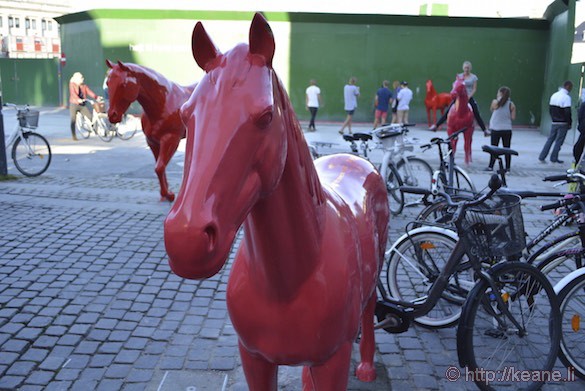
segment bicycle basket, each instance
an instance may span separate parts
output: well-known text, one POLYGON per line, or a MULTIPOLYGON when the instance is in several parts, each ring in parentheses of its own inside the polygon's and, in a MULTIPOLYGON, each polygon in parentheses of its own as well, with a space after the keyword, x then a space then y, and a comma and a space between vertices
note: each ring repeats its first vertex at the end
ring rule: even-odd
POLYGON ((491 200, 477 207, 467 209, 462 224, 463 231, 461 235, 466 238, 470 245, 470 255, 475 255, 481 260, 518 255, 526 246, 526 237, 520 203, 520 197, 512 194, 493 195, 491 200))
POLYGON ((38 126, 39 116, 39 111, 33 110, 19 110, 17 113, 17 118, 21 127, 30 128, 35 128, 38 126))
POLYGON ((105 102, 100 102, 96 101, 93 105, 94 110, 98 113, 105 113, 106 111, 105 106, 105 102))

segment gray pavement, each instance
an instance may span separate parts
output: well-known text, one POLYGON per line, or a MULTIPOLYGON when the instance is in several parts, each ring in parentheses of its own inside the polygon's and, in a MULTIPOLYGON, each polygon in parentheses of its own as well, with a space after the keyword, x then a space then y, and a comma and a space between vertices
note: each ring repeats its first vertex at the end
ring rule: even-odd
MULTIPOLYGON (((46 173, 36 178, 23 178, 9 162, 9 173, 18 176, 17 180, 0 182, 0 390, 246 390, 237 349, 237 337, 226 312, 225 293, 233 252, 225 268, 215 277, 202 281, 185 280, 174 275, 169 268, 162 238, 162 224, 171 204, 160 201, 152 156, 141 132, 128 142, 117 139, 105 144, 95 137, 77 142, 70 141, 67 112, 62 109, 45 108, 42 112, 39 130, 49 139, 54 153, 52 164, 46 173)), ((414 326, 405 333, 394 336, 378 330, 376 364, 378 379, 373 383, 359 383, 351 374, 349 390, 476 389, 472 382, 447 382, 445 371, 451 365, 457 366, 455 328, 432 330, 414 326)), ((561 172, 569 166, 573 133, 569 134, 560 157, 566 164, 539 164, 537 155, 546 138, 535 129, 516 128, 511 145, 521 153, 513 161, 509 184, 513 188, 546 190, 552 187, 540 180, 543 175, 561 172)), ((317 122, 317 132, 306 133, 307 140, 335 143, 331 148, 320 148, 322 153, 347 152, 348 148, 337 132, 340 124, 324 124, 317 122)), ((478 187, 483 187, 490 175, 482 171, 487 164, 487 155, 479 148, 489 140, 477 131, 473 144, 474 162, 468 169, 478 187)), ((532 234, 553 217, 537 210, 538 201, 527 201, 524 209, 527 229, 532 234)), ((167 169, 171 189, 177 192, 181 183, 184 141, 167 169)), ((279 390, 300 390, 300 369, 283 367, 279 373, 279 390)), ((402 215, 392 218, 390 241, 397 239, 418 209, 408 207, 402 215)), ((546 384, 545 389, 581 390, 585 382, 546 384)), ((421 126, 411 131, 413 136, 425 141, 436 135, 421 126)), ((5 127, 8 134, 14 125, 14 112, 4 110, 5 127)), ((421 155, 434 165, 437 158, 429 151, 421 155)), ((370 124, 356 124, 353 131, 370 129, 370 124)), ((374 162, 381 157, 375 153, 371 156, 374 162)), ((559 360, 556 369, 564 370, 559 360)))

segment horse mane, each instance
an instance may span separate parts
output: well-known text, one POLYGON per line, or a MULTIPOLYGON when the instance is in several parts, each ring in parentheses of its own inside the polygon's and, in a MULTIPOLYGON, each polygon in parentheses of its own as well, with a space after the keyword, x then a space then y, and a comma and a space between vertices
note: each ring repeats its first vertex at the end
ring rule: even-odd
POLYGON ((278 98, 282 103, 285 125, 287 129, 288 148, 287 149, 287 165, 292 165, 301 168, 300 172, 302 173, 307 184, 307 188, 311 196, 315 199, 318 204, 324 203, 325 199, 321 184, 311 156, 299 122, 292 107, 290 100, 282 83, 274 71, 272 69, 273 79, 273 83, 276 87, 276 91, 278 94, 278 98))
POLYGON ((123 63, 124 67, 128 69, 135 74, 140 74, 144 75, 148 79, 159 85, 163 86, 170 90, 177 84, 169 80, 165 76, 158 72, 148 67, 132 63, 123 63))

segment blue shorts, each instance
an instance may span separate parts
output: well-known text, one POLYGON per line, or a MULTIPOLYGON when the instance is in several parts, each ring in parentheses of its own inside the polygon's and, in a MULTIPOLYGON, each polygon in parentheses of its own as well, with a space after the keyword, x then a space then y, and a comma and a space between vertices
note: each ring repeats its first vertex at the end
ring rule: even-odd
POLYGON ((355 110, 355 109, 353 110, 346 110, 346 113, 349 115, 353 115, 355 110))

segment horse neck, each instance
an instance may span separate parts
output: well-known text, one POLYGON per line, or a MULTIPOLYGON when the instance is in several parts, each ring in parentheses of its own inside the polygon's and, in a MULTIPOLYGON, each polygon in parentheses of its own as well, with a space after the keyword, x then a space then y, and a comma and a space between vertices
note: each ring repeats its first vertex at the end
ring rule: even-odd
POLYGON ((172 86, 167 79, 151 70, 142 70, 133 69, 133 74, 137 79, 139 86, 139 92, 136 100, 140 103, 147 115, 160 112, 164 109, 167 94, 172 88, 172 86))
POLYGON ((433 84, 430 84, 430 86, 428 90, 427 94, 429 97, 433 97, 437 95, 436 89, 435 89, 433 84))
POLYGON ((325 196, 302 132, 289 100, 277 78, 274 77, 273 85, 277 85, 274 92, 275 100, 279 100, 285 118, 284 123, 287 135, 287 156, 281 179, 274 191, 255 205, 246 221, 245 239, 249 250, 258 279, 257 284, 264 285, 267 292, 277 297, 286 298, 294 294, 317 266, 321 247, 325 205, 325 196))

